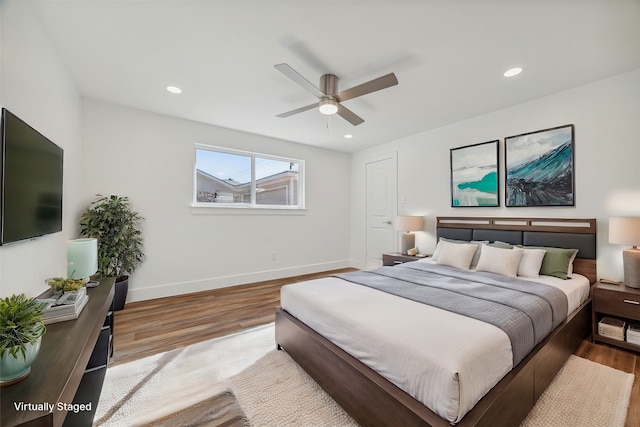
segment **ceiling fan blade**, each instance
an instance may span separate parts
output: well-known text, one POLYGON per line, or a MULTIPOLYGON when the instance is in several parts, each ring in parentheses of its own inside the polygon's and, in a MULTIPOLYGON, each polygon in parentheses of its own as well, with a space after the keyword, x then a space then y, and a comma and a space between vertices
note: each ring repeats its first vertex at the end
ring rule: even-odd
POLYGON ((397 85, 398 81, 394 73, 390 73, 388 74, 351 88, 340 92, 335 96, 338 101, 341 102, 361 96, 377 91, 393 86, 397 85))
POLYGON ((303 112, 318 107, 318 103, 314 103, 288 112, 282 113, 277 115, 277 117, 284 118, 303 112))
POLYGON ((286 63, 276 64, 274 67, 281 72, 304 88, 315 96, 320 98, 326 95, 324 93, 286 63))
POLYGON ((350 123, 354 126, 356 126, 364 122, 364 119, 363 119, 357 115, 347 108, 340 104, 338 104, 338 109, 337 114, 339 115, 350 123))

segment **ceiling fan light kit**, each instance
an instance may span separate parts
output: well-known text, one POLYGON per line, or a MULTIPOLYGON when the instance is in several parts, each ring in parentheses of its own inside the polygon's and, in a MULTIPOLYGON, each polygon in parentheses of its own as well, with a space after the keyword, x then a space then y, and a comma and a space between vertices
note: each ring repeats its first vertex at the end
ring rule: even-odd
POLYGON ((338 104, 335 100, 330 98, 325 98, 327 99, 322 99, 319 103, 319 112, 325 115, 332 115, 338 112, 338 104))
POLYGON ((397 85, 398 81, 394 73, 391 73, 343 91, 338 92, 338 76, 331 74, 325 74, 320 77, 320 88, 316 87, 286 63, 273 66, 278 70, 311 93, 320 100, 316 103, 305 106, 288 112, 282 113, 276 116, 283 118, 309 110, 317 107, 320 113, 327 115, 337 114, 354 126, 364 123, 363 119, 341 104, 341 102, 361 96, 393 86, 397 85))

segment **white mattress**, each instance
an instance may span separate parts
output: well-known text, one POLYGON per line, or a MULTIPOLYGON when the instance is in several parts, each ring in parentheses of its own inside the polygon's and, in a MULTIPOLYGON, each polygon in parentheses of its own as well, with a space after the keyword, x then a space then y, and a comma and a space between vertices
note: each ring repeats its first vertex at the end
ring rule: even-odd
MULTIPOLYGON (((502 330, 490 324, 335 278, 330 277, 284 286, 281 291, 281 305, 288 312, 373 369, 451 423, 457 423, 512 367, 512 356, 510 340, 502 330)), ((575 310, 589 295, 589 281, 582 276, 574 274, 574 279, 562 280, 546 276, 539 279, 529 279, 555 286, 564 291, 568 298, 569 312, 575 310)))

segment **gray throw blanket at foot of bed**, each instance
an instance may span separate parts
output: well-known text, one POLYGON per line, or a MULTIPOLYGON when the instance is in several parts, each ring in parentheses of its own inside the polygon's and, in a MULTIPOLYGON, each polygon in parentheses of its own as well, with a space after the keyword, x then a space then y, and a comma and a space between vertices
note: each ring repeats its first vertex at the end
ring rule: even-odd
POLYGON ((563 292, 553 286, 484 272, 466 271, 435 264, 413 262, 391 267, 381 267, 374 270, 344 273, 336 276, 342 279, 469 317, 491 324, 503 330, 511 341, 514 367, 524 359, 528 353, 567 317, 567 297, 563 292))

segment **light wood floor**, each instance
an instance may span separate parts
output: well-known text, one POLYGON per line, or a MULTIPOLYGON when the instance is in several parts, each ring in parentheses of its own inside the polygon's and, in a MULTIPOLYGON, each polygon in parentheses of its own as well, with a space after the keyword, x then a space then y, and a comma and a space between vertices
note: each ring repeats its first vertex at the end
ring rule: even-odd
MULTIPOLYGON (((346 269, 329 272, 295 277, 146 301, 130 303, 123 310, 116 312, 114 337, 115 349, 112 364, 122 363, 227 334, 239 330, 275 321, 275 309, 279 304, 279 291, 283 285, 351 270, 346 269)), ((640 354, 610 346, 591 343, 590 337, 586 337, 574 355, 627 372, 634 373, 636 378, 632 393, 630 406, 625 427, 640 427, 640 354)))

